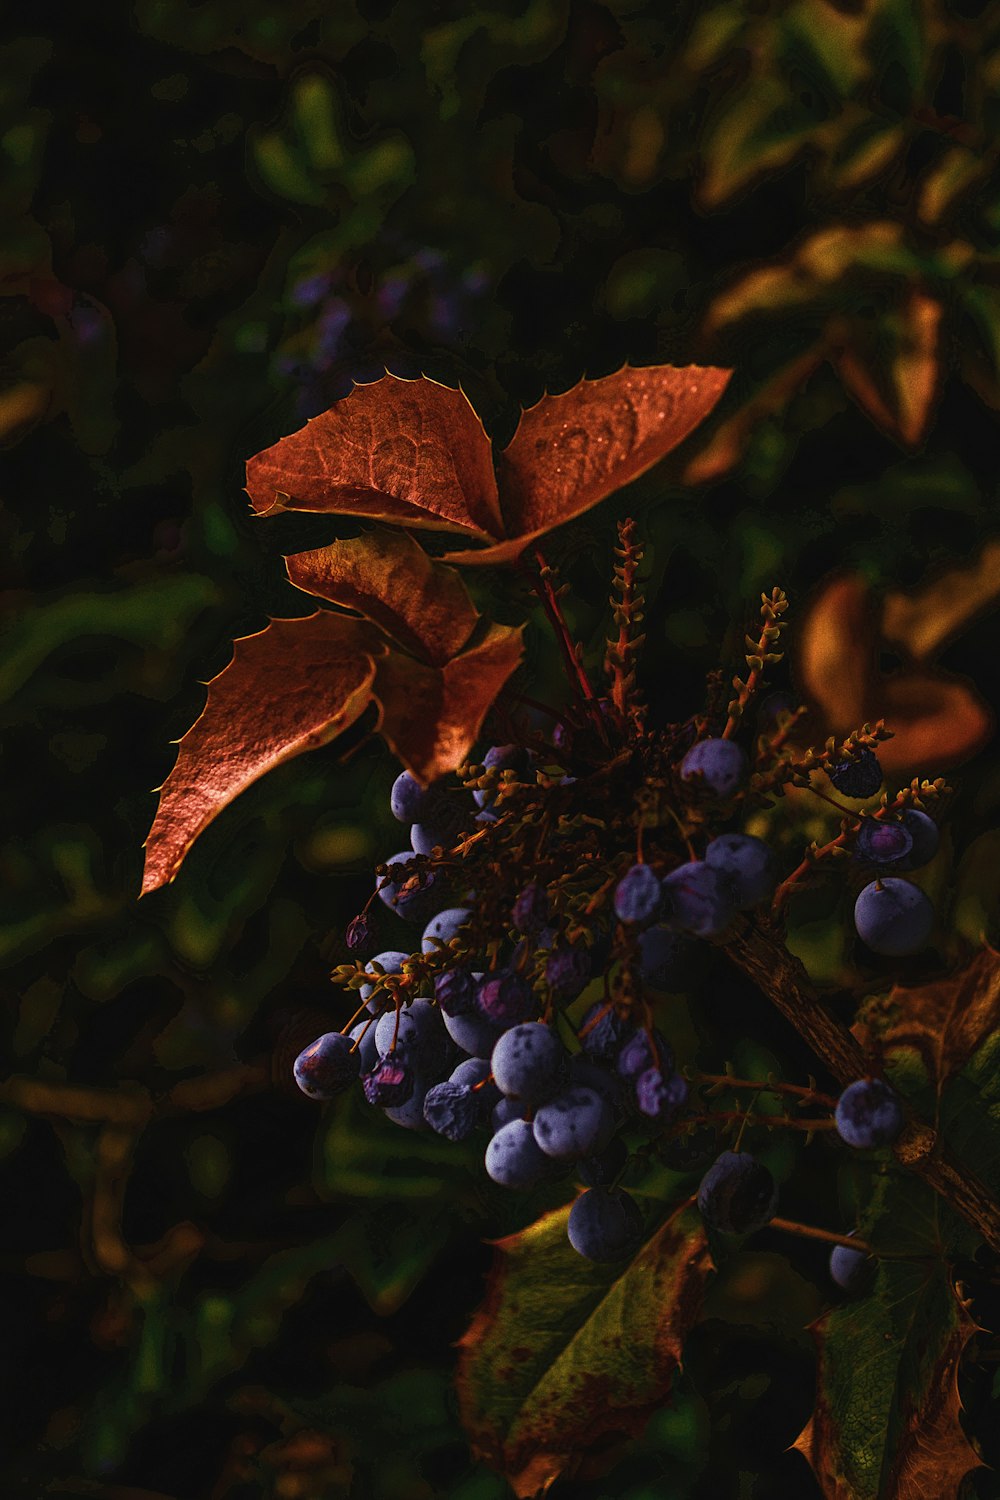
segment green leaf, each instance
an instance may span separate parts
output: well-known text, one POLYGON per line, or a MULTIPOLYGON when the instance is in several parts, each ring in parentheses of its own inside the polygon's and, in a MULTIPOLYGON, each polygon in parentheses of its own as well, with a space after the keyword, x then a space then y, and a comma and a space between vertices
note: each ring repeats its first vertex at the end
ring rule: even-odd
POLYGON ((957 1374, 959 1363, 975 1325, 959 1295, 942 1254, 941 1202, 913 1179, 892 1174, 877 1178, 863 1232, 876 1247, 901 1258, 880 1258, 875 1285, 868 1295, 833 1308, 813 1328, 818 1357, 816 1410, 794 1446, 811 1464, 826 1500, 951 1500, 965 1475, 980 1462, 961 1427, 957 1374))
POLYGON ((581 1258, 569 1244, 566 1231, 570 1205, 546 1215, 521 1232, 497 1242, 499 1252, 484 1304, 462 1340, 458 1384, 460 1406, 474 1453, 505 1473, 519 1498, 543 1491, 581 1457, 617 1438, 638 1435, 653 1410, 661 1405, 680 1360, 684 1338, 697 1317, 712 1264, 700 1216, 691 1207, 653 1223, 641 1249, 627 1264, 599 1265, 581 1258))

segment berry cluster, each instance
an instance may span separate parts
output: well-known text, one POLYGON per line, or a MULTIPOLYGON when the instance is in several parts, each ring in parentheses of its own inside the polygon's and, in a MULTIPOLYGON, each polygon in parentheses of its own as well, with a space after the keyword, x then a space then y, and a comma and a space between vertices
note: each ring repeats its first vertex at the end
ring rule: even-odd
MULTIPOLYGON (((767 1167, 740 1146, 748 1115, 704 1113, 653 1015, 657 993, 688 987, 700 942, 723 944, 762 906, 777 914, 792 885, 828 851, 812 848, 800 868, 782 879, 778 857, 766 840, 741 830, 743 812, 822 770, 842 797, 871 799, 883 785, 876 747, 885 732, 880 724, 798 759, 783 746, 795 715, 782 708, 751 756, 734 736, 777 632, 785 597, 777 589, 761 610, 766 622, 747 679, 713 734, 712 713, 652 732, 630 675, 611 673, 615 693, 562 711, 548 731, 523 728, 451 776, 424 787, 408 770, 396 777, 389 798, 394 818, 409 825, 411 846, 377 865, 373 897, 347 930, 348 946, 355 955, 371 943, 378 903, 421 932, 367 960, 337 966, 332 979, 358 995, 360 1006, 343 1031, 319 1036, 295 1061, 295 1080, 313 1098, 328 1099, 360 1080, 365 1098, 401 1127, 435 1132, 455 1142, 482 1137, 485 1171, 494 1182, 519 1192, 571 1173, 581 1188, 569 1216, 568 1238, 579 1254, 596 1261, 615 1261, 642 1241, 643 1214, 622 1183, 635 1157, 654 1152, 677 1171, 705 1171, 695 1198, 706 1224, 722 1234, 752 1233, 774 1218, 778 1189, 767 1167)), ((847 814, 830 849, 877 873, 856 899, 857 932, 875 954, 915 952, 929 938, 934 914, 921 889, 899 876, 934 857, 937 826, 915 803, 944 785, 917 784, 874 812, 847 814)), ((892 1143, 904 1126, 901 1102, 882 1081, 868 1077, 844 1090, 828 1123, 848 1145, 864 1149, 892 1143)), ((841 1282, 852 1255, 867 1265, 867 1252, 840 1245, 832 1275, 841 1282)), ((618 641, 614 662, 631 662, 631 645, 618 641)), ((817 1122, 776 1121, 806 1129, 817 1122)))

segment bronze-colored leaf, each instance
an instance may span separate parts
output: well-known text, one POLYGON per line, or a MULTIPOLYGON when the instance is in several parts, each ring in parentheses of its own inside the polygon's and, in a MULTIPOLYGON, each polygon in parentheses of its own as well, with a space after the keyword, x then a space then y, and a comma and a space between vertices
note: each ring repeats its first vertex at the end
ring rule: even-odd
POLYGON ((486 539, 503 535, 490 443, 479 419, 464 394, 424 377, 410 381, 389 374, 374 382, 356 386, 351 394, 247 462, 247 491, 258 513, 289 509, 362 516, 410 526, 462 533, 486 539))
POLYGON ((448 553, 445 560, 471 564, 492 564, 514 560, 535 539, 593 507, 611 493, 636 478, 671 451, 707 416, 719 399, 732 373, 727 369, 700 366, 625 368, 603 379, 583 380, 563 395, 547 395, 522 415, 513 438, 500 457, 499 472, 507 539, 483 550, 448 553))
POLYGON ((882 615, 882 634, 887 641, 914 659, 926 659, 942 648, 966 625, 979 614, 1000 602, 1000 540, 994 539, 984 543, 977 557, 964 566, 953 568, 936 577, 914 593, 890 592, 885 596, 882 615))
POLYGON ((479 618, 459 572, 433 560, 406 532, 382 530, 350 540, 340 540, 324 547, 286 557, 287 574, 295 587, 367 616, 406 649, 431 665, 441 665, 462 650, 479 618))
POLYGON ((814 598, 803 619, 795 665, 804 695, 817 707, 824 734, 846 734, 866 723, 883 718, 894 737, 879 746, 879 757, 888 775, 918 772, 935 775, 972 757, 990 740, 994 727, 992 712, 969 681, 955 674, 927 667, 880 674, 877 663, 880 634, 876 608, 864 579, 857 575, 843 575, 830 580, 814 598))
POLYGON ((479 733, 485 714, 519 662, 522 654, 522 627, 511 627, 493 623, 482 640, 440 667, 428 666, 392 650, 378 661, 373 692, 382 710, 378 729, 405 768, 425 784, 462 765, 479 733))
POLYGON ((327 743, 358 719, 372 699, 375 659, 386 647, 370 624, 325 610, 301 619, 274 619, 262 631, 236 640, 232 662, 209 682, 205 710, 180 741, 176 763, 162 787, 158 809, 145 845, 146 856, 141 895, 172 881, 198 834, 249 785, 277 765, 305 751, 327 743))
POLYGON ((501 1240, 484 1303, 459 1345, 462 1351, 457 1380, 460 1407, 473 1452, 504 1474, 518 1497, 531 1497, 543 1492, 577 1462, 621 1437, 639 1435, 653 1410, 661 1406, 680 1359, 684 1340, 697 1316, 712 1267, 702 1222, 694 1209, 666 1220, 625 1266, 610 1267, 581 1259, 567 1242, 568 1206, 546 1215, 525 1230, 501 1240))
POLYGON ((938 300, 912 287, 899 307, 881 313, 870 330, 861 326, 857 319, 851 320, 834 363, 847 389, 873 421, 891 435, 911 446, 919 443, 927 431, 940 376, 938 345, 942 307, 938 300))
POLYGON ((1000 1024, 1000 955, 984 947, 961 969, 921 986, 894 985, 887 999, 887 1007, 899 1017, 882 1035, 882 1044, 887 1054, 907 1048, 920 1055, 927 1077, 939 1093, 947 1080, 962 1069, 967 1061, 1000 1024))

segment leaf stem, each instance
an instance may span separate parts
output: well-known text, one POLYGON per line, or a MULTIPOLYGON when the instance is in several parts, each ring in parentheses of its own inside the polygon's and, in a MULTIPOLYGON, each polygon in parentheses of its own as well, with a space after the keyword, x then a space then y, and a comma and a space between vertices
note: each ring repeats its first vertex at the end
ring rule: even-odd
POLYGON ((794 1221, 781 1218, 772 1218, 768 1223, 767 1227, 804 1237, 847 1246, 868 1254, 874 1253, 868 1243, 858 1237, 807 1225, 794 1221))

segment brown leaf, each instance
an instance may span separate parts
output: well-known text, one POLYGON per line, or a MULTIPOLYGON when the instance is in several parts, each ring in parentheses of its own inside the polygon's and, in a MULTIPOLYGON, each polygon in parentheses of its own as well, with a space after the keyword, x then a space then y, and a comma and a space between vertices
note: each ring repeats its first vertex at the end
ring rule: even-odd
POLYGON ((918 444, 927 432, 940 375, 938 344, 942 307, 939 301, 912 287, 900 308, 881 313, 872 331, 865 330, 856 319, 849 324, 845 343, 834 357, 834 363, 847 389, 873 421, 891 435, 911 446, 918 444))
POLYGON ((935 775, 972 757, 990 740, 994 727, 992 714, 971 683, 955 674, 932 668, 908 669, 882 675, 876 662, 880 636, 876 608, 863 577, 844 574, 829 581, 815 597, 804 616, 795 663, 803 692, 818 708, 825 734, 841 735, 883 717, 894 737, 879 746, 879 758, 889 776, 918 771, 935 775))
POLYGON ((719 477, 735 465, 742 457, 753 430, 762 419, 786 407, 793 394, 802 387, 822 359, 822 346, 816 345, 783 366, 768 380, 750 395, 746 402, 730 417, 717 426, 708 444, 689 461, 683 473, 684 484, 695 484, 719 477))
POLYGON ((941 648, 978 614, 996 605, 1000 597, 1000 540, 993 539, 984 543, 978 556, 963 567, 951 568, 914 593, 890 592, 885 597, 882 616, 882 633, 885 639, 915 659, 926 659, 941 648))
POLYGON ((625 368, 602 379, 583 380, 562 396, 545 395, 533 408, 523 412, 513 439, 500 457, 499 472, 507 539, 484 550, 448 553, 445 560, 471 564, 508 562, 516 558, 533 540, 584 512, 637 477, 674 449, 711 412, 730 378, 731 370, 702 366, 625 368))
POLYGON ((427 666, 392 650, 378 661, 373 692, 382 709, 378 730, 402 763, 420 781, 428 783, 463 764, 480 730, 485 714, 519 662, 522 654, 522 627, 511 627, 493 623, 482 640, 440 667, 427 666))
POLYGON ((404 532, 383 530, 351 540, 341 540, 324 547, 286 557, 287 574, 295 587, 367 616, 406 649, 431 665, 442 665, 463 648, 479 618, 458 571, 432 560, 419 544, 404 532))
POLYGON ((305 751, 327 743, 357 720, 371 700, 376 658, 386 647, 369 624, 327 611, 299 619, 274 619, 262 631, 236 640, 232 662, 210 681, 204 712, 180 741, 176 763, 162 787, 158 809, 147 840, 141 895, 172 881, 195 838, 239 793, 273 767, 305 751))
POLYGON ((605 1454, 619 1439, 642 1432, 652 1411, 661 1407, 681 1357, 683 1342, 698 1315, 712 1266, 701 1218, 693 1209, 662 1224, 625 1266, 610 1267, 582 1260, 566 1241, 567 1207, 545 1215, 521 1232, 496 1242, 499 1252, 482 1306, 460 1343, 462 1353, 457 1379, 460 1408, 473 1452, 503 1473, 521 1500, 545 1492, 557 1479, 582 1470, 581 1461, 605 1454))
POLYGON ((984 947, 960 970, 921 986, 893 985, 885 1003, 890 1010, 898 1010, 899 1018, 881 1037, 886 1053, 909 1048, 920 1055, 928 1078, 939 1092, 948 1079, 958 1072, 1000 1024, 1000 955, 984 947))
POLYGON ((424 377, 410 381, 389 374, 370 384, 357 385, 351 394, 247 462, 247 491, 258 513, 291 509, 363 516, 407 525, 494 539, 503 534, 489 439, 465 395, 424 377))

